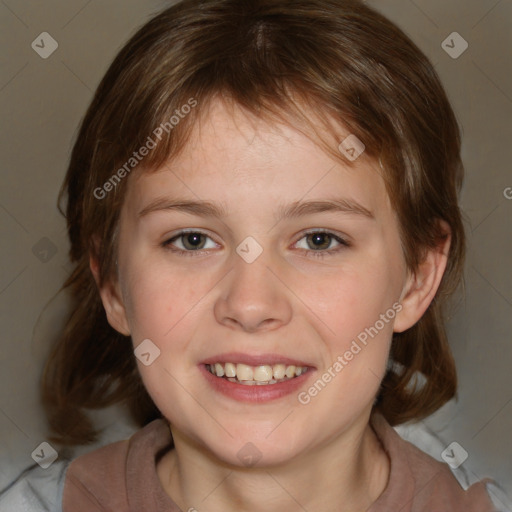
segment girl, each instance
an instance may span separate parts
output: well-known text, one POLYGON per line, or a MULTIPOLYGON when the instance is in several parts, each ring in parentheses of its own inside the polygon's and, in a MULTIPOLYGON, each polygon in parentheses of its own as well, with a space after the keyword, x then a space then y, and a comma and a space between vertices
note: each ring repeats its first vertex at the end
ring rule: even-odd
POLYGON ((424 55, 396 26, 361 2, 353 0, 185 0, 154 17, 123 48, 102 80, 77 136, 63 190, 74 271, 65 286, 74 292, 75 308, 48 361, 43 378, 43 400, 56 444, 90 443, 97 435, 83 410, 125 403, 141 429, 126 441, 117 442, 76 458, 67 466, 60 485, 58 506, 64 511, 342 511, 487 512, 495 509, 484 480, 464 491, 447 468, 400 438, 391 426, 427 417, 455 395, 457 375, 444 330, 442 307, 459 282, 464 264, 465 241, 457 197, 462 181, 459 128, 436 73, 424 55))

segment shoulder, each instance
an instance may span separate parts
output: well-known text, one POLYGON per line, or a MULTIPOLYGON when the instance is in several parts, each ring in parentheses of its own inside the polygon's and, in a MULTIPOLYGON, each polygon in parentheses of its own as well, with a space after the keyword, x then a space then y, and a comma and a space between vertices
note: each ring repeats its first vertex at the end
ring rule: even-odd
POLYGON ((404 507, 402 512, 429 512, 433 510, 437 512, 496 512, 486 487, 490 481, 483 481, 475 483, 466 490, 461 486, 446 464, 441 463, 409 442, 402 439, 396 431, 391 427, 381 415, 376 414, 372 418, 372 426, 389 457, 391 466, 388 486, 370 512, 380 512, 380 505, 387 506, 404 507))
POLYGON ((106 505, 113 510, 120 511, 128 509, 128 486, 132 492, 130 481, 131 474, 139 468, 143 468, 154 461, 155 452, 170 442, 170 433, 164 421, 160 419, 152 422, 132 435, 129 439, 112 443, 80 456, 71 462, 66 473, 62 498, 63 512, 86 512, 104 510, 106 505))
POLYGON ((63 493, 63 511, 74 510, 78 512, 82 510, 101 510, 101 504, 114 501, 119 508, 127 506, 123 499, 126 495, 126 488, 124 484, 124 475, 123 470, 125 466, 129 440, 112 443, 80 456, 71 462, 66 472, 63 493))

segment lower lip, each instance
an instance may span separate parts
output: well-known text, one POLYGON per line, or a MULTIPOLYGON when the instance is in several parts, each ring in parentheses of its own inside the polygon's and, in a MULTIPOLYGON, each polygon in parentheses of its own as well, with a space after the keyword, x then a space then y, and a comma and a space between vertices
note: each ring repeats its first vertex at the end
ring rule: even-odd
POLYGON ((237 401, 259 403, 267 402, 278 399, 296 392, 315 371, 311 368, 306 372, 297 377, 274 384, 260 385, 247 385, 231 382, 226 379, 215 376, 207 370, 205 365, 201 364, 199 368, 203 375, 214 390, 237 401))

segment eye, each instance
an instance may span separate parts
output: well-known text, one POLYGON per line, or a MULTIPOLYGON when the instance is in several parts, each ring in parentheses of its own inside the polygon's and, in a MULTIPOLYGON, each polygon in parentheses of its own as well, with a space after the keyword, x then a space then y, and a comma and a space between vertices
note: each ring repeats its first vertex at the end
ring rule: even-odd
POLYGON ((183 254, 192 255, 191 253, 209 249, 216 248, 216 245, 210 237, 204 233, 197 231, 181 231, 173 237, 162 243, 163 247, 175 252, 178 252, 183 254), (212 243, 209 247, 207 244, 208 238, 212 243))
MULTIPOLYGON (((320 230, 316 230, 303 233, 304 236, 295 243, 299 249, 306 251, 307 256, 316 257, 324 257, 333 255, 350 246, 349 242, 340 236, 328 231, 320 230), (298 244, 305 239, 306 247, 300 247, 298 244)), ((166 248, 181 255, 193 256, 193 255, 210 249, 214 249, 218 246, 207 234, 199 231, 181 231, 171 238, 162 243, 162 247, 166 248), (207 244, 210 239, 210 245, 207 244)))
POLYGON ((338 253, 345 248, 350 247, 350 243, 342 237, 330 232, 321 230, 317 230, 304 233, 304 236, 295 243, 298 244, 303 240, 305 240, 306 247, 298 247, 307 252, 307 256, 318 257, 324 257, 338 253), (335 248, 331 248, 333 243, 335 248))

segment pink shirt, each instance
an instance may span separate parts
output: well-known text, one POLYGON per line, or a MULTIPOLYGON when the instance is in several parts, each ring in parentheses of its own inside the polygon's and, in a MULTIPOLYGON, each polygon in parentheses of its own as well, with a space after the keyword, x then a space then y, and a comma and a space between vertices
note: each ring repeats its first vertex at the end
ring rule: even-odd
MULTIPOLYGON (((156 471, 158 457, 170 449, 171 435, 168 425, 162 418, 152 422, 134 434, 130 439, 113 443, 81 456, 72 461, 66 472, 63 494, 63 512, 182 512, 163 489, 156 471)), ((483 481, 474 484, 465 492, 446 465, 437 461, 400 437, 381 415, 372 416, 372 425, 391 461, 390 473, 387 487, 367 512, 495 512, 483 481)))

